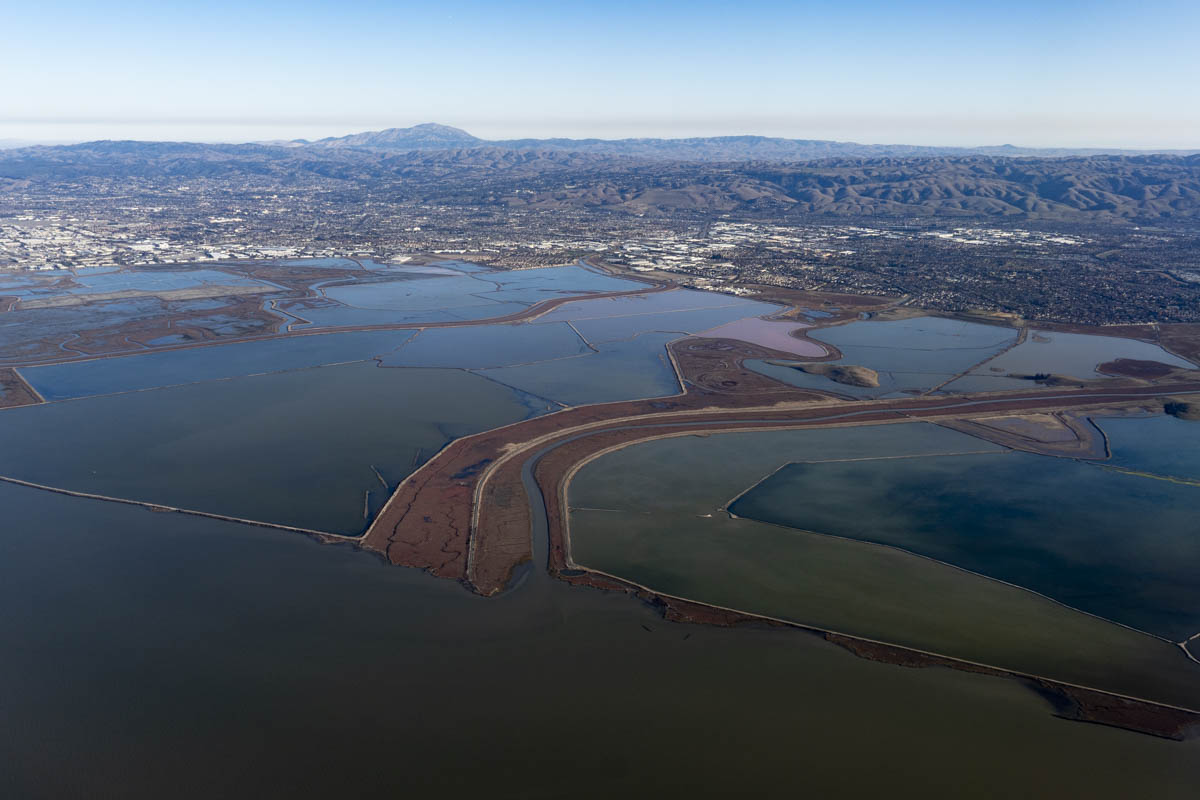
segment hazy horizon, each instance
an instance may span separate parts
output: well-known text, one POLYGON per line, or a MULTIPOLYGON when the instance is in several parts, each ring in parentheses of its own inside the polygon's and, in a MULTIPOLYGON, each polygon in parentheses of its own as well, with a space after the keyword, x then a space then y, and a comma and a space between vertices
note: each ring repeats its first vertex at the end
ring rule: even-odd
POLYGON ((901 145, 974 148, 1010 145, 1022 148, 1160 150, 1200 150, 1200 135, 1189 141, 1157 143, 1098 140, 1079 141, 1067 138, 1038 141, 1023 140, 1015 136, 1007 138, 924 137, 899 132, 874 134, 867 129, 855 136, 854 129, 806 128, 798 132, 783 126, 748 127, 707 125, 599 126, 593 129, 575 126, 461 122, 455 124, 438 120, 388 121, 378 120, 352 124, 243 124, 212 122, 79 122, 11 125, 0 120, 0 145, 64 145, 106 140, 123 140, 169 142, 221 143, 235 144, 318 139, 431 123, 453 126, 484 140, 537 139, 675 139, 730 136, 761 136, 787 139, 850 142, 867 145, 901 145))
POLYGON ((130 0, 99 6, 81 0, 50 0, 9 9, 0 69, 12 78, 0 83, 0 139, 67 141, 110 139, 245 141, 323 137, 435 121, 465 129, 482 138, 667 138, 745 134, 886 144, 1156 149, 1200 148, 1200 63, 1194 44, 1200 5, 1179 0, 1133 4, 1111 0, 1047 4, 1016 0, 1000 9, 932 0, 903 4, 858 0, 840 3, 755 0, 739 4, 668 1, 651 6, 618 0, 570 4, 518 0, 506 5, 460 0, 437 4, 356 0, 345 2, 159 4, 130 0))

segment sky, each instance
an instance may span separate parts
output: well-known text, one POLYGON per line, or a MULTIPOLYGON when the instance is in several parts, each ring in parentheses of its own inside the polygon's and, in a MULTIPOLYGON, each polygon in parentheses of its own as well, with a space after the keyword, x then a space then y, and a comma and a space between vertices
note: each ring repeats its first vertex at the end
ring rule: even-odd
POLYGON ((293 0, 289 2, 0 0, 0 140, 77 141, 105 138, 241 141, 319 137, 427 122, 455 125, 483 138, 682 136, 752 134, 874 143, 1169 148, 1200 148, 1200 0, 985 2, 846 0, 839 2, 558 0, 399 2, 293 0))

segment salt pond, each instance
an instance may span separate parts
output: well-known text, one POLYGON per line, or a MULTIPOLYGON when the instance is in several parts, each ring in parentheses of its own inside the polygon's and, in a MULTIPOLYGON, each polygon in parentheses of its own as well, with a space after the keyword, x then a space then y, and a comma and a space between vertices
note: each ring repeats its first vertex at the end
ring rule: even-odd
POLYGON ((1079 462, 1024 453, 1010 453, 1002 456, 968 455, 829 463, 796 463, 783 468, 731 506, 731 512, 747 518, 895 546, 1035 590, 1074 607, 1178 641, 1200 630, 1200 540, 1196 536, 1200 488, 1115 473, 1079 462))
POLYGON ((188 384, 176 387, 10 409, 0 412, 0 474, 51 486, 338 533, 355 534, 362 532, 397 483, 452 438, 504 425, 547 410, 547 404, 461 370, 383 369, 368 362, 188 384), (48 436, 64 446, 47 447, 48 436))
POLYGON ((934 317, 920 317, 911 319, 888 321, 860 321, 811 331, 810 338, 829 343, 841 351, 843 357, 829 363, 863 366, 876 371, 879 376, 879 387, 857 387, 838 383, 824 376, 808 374, 792 368, 756 360, 745 362, 750 368, 791 385, 858 397, 883 397, 929 390, 996 354, 1016 341, 1018 333, 1012 329, 934 317))
POLYGON ((720 338, 737 339, 803 357, 819 358, 828 354, 825 348, 813 342, 798 338, 792 334, 812 326, 792 321, 774 321, 757 318, 750 318, 732 322, 704 331, 700 335, 705 338, 720 338))
POLYGON ((198 347, 25 368, 20 373, 48 400, 72 399, 93 395, 134 391, 182 384, 364 360, 390 352, 413 336, 415 330, 393 331, 356 331, 198 347))
POLYGON ((480 374, 534 395, 568 405, 576 405, 672 395, 682 391, 666 351, 666 344, 679 336, 674 333, 646 333, 629 340, 610 342, 596 345, 597 352, 577 357, 532 364, 479 370, 480 374))
POLYGON ((980 440, 920 422, 878 427, 680 437, 634 445, 592 461, 577 472, 569 490, 571 554, 578 563, 628 578, 665 592, 1075 682, 1192 705, 1200 701, 1200 670, 1172 644, 1058 604, 1010 584, 1030 587, 1078 608, 1179 640, 1198 630, 1200 553, 1194 534, 1200 489, 1117 473, 1071 460, 1012 453, 980 440), (1011 583, 1002 583, 949 566, 958 565, 1011 583))
POLYGON ((947 385, 946 391, 983 391, 1030 388, 1030 381, 1006 377, 1010 375, 1062 375, 1085 379, 1105 377, 1096 369, 1099 364, 1121 358, 1125 359, 1155 361, 1177 367, 1193 368, 1191 363, 1162 349, 1156 345, 1136 340, 1113 337, 1031 330, 1025 342, 973 369, 971 373, 947 385))

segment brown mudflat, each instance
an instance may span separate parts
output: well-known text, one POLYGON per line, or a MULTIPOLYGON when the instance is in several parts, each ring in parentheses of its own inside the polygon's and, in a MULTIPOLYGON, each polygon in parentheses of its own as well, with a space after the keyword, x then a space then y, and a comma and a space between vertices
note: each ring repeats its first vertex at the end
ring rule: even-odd
POLYGON ((1123 377, 1146 379, 1162 378, 1176 371, 1177 367, 1155 361, 1120 358, 1115 360, 1100 364, 1097 369, 1101 374, 1123 377))
POLYGON ((35 392, 29 384, 25 382, 17 371, 11 368, 0 368, 0 408, 23 406, 43 402, 42 398, 35 392))

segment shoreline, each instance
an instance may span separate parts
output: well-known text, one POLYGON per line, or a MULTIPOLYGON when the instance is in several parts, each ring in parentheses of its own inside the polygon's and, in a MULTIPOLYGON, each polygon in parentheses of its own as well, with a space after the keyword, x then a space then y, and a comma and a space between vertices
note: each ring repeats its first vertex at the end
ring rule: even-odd
MULTIPOLYGON (((571 555, 569 513, 566 497, 572 478, 588 463, 620 449, 661 438, 695 435, 691 433, 672 432, 645 438, 635 438, 597 450, 581 460, 564 455, 561 460, 572 463, 563 473, 561 463, 543 468, 542 458, 553 455, 553 450, 543 454, 534 470, 544 501, 551 542, 549 570, 552 575, 571 584, 628 593, 659 609, 666 620, 727 626, 754 623, 782 626, 818 635, 865 658, 908 667, 940 666, 1030 682, 1055 696, 1062 707, 1055 714, 1063 718, 1103 724, 1178 741, 1200 726, 1200 710, 1057 679, 1042 675, 840 631, 758 612, 752 612, 664 592, 622 576, 576 563, 571 555)), ((1026 588, 998 581, 1038 596, 1069 610, 1078 610, 1026 588)), ((1190 657, 1185 645, 1134 629, 1129 629, 1179 647, 1190 657)), ((1128 627, 1085 612, 1080 612, 1103 622, 1128 627)), ((950 564, 956 570, 972 572, 950 564)))

